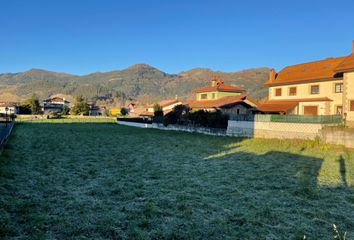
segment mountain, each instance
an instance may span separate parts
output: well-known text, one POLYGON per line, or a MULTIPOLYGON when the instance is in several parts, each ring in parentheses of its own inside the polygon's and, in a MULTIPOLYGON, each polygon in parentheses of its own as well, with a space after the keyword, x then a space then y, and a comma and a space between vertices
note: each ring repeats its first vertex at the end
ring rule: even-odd
POLYGON ((88 99, 105 96, 107 98, 125 101, 127 99, 136 99, 141 102, 152 102, 158 100, 177 96, 181 98, 193 97, 192 89, 209 84, 212 76, 216 76, 222 79, 228 84, 240 86, 246 88, 249 94, 255 97, 261 98, 267 95, 267 90, 263 88, 263 84, 268 77, 269 68, 259 68, 249 69, 237 72, 226 72, 216 71, 206 68, 196 68, 176 74, 169 74, 151 66, 146 64, 136 64, 126 69, 108 72, 98 72, 81 76, 64 73, 53 72, 39 69, 32 69, 28 71, 20 73, 12 73, 0 74, 0 101, 19 101, 26 98, 35 93, 42 99, 55 95, 60 95, 65 96, 71 100, 73 96, 82 95, 88 99))

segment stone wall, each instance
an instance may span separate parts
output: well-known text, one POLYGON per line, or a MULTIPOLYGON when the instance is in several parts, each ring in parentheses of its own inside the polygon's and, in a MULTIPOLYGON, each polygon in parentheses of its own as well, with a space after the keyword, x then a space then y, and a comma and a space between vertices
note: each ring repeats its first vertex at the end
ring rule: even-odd
POLYGON ((273 122, 263 122, 241 121, 235 121, 229 120, 228 124, 227 135, 233 136, 244 137, 274 138, 287 139, 313 139, 320 134, 319 131, 323 128, 322 124, 295 123, 273 122))
POLYGON ((343 145, 346 147, 350 148, 354 148, 354 129, 343 129, 329 128, 325 128, 320 131, 321 137, 322 140, 326 143, 332 144, 343 145))
POLYGON ((178 131, 193 132, 200 133, 210 135, 222 136, 226 136, 226 129, 211 128, 199 127, 192 126, 178 125, 171 124, 166 127, 161 124, 159 124, 153 123, 153 128, 156 128, 162 130, 169 130, 178 131))

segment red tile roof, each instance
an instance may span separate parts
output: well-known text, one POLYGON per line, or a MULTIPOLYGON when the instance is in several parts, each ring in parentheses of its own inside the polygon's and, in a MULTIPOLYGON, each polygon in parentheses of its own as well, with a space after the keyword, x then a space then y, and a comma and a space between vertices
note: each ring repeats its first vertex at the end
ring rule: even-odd
POLYGON ((324 98, 311 98, 305 99, 277 100, 270 100, 262 104, 258 105, 258 109, 263 112, 287 112, 291 110, 297 106, 299 102, 318 102, 329 101, 333 101, 333 100, 326 97, 322 97, 324 98))
POLYGON ((245 92, 245 89, 240 87, 233 86, 224 84, 218 84, 220 85, 212 86, 206 86, 194 89, 193 91, 194 93, 207 92, 215 91, 232 92, 245 92))
POLYGON ((181 101, 176 98, 175 99, 171 99, 165 100, 160 101, 159 104, 161 107, 165 107, 179 102, 181 101))
POLYGON ((316 80, 328 80, 335 79, 336 75, 335 69, 347 58, 345 57, 340 57, 336 58, 330 58, 323 60, 306 63, 289 66, 282 69, 276 76, 275 80, 269 79, 264 85, 268 86, 275 85, 289 84, 303 82, 310 82, 316 80))
POLYGON ((345 58, 334 70, 336 72, 345 72, 349 70, 354 70, 354 53, 350 55, 345 58))
POLYGON ((298 104, 298 102, 284 102, 282 103, 268 103, 262 104, 258 106, 258 109, 263 112, 287 112, 290 110, 294 109, 298 104))
POLYGON ((197 100, 191 99, 187 100, 184 104, 189 106, 190 108, 203 109, 208 109, 224 107, 228 105, 230 105, 238 103, 243 102, 248 99, 249 100, 253 103, 253 101, 249 99, 248 98, 247 95, 243 94, 242 95, 236 96, 232 96, 224 97, 219 99, 213 100, 197 100))

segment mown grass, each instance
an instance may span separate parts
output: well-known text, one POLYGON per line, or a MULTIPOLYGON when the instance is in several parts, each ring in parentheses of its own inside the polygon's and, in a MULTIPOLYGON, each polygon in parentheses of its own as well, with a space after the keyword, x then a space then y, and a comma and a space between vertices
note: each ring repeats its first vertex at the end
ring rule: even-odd
POLYGON ((55 119, 35 118, 16 118, 15 121, 19 123, 115 123, 117 122, 116 118, 112 117, 82 117, 74 118, 76 117, 73 117, 69 118, 61 118, 55 119))
POLYGON ((339 147, 321 146, 316 142, 255 139, 242 139, 148 129, 140 129, 110 124, 18 124, 15 128, 6 150, 0 158, 0 238, 29 239, 176 239, 304 239, 333 239, 332 224, 336 224, 341 233, 347 232, 348 239, 354 238, 354 154, 339 147))

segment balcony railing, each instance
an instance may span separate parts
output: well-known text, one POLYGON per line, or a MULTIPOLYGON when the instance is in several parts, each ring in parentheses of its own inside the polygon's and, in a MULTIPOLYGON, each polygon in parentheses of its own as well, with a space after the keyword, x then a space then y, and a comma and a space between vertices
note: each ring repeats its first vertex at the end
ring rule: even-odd
POLYGON ((246 121, 267 122, 277 122, 298 123, 310 123, 331 124, 339 124, 343 123, 343 117, 340 115, 319 115, 315 116, 295 115, 283 115, 263 114, 257 114, 253 115, 231 115, 229 116, 229 120, 238 121, 246 121))

